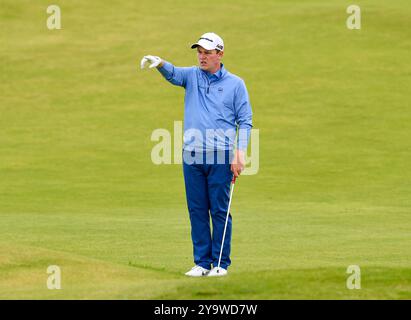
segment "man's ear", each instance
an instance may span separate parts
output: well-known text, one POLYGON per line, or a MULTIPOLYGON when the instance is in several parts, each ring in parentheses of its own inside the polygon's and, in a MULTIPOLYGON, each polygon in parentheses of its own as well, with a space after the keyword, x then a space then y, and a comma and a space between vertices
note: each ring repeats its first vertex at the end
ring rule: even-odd
POLYGON ((224 55, 224 51, 220 51, 219 54, 222 59, 224 55))

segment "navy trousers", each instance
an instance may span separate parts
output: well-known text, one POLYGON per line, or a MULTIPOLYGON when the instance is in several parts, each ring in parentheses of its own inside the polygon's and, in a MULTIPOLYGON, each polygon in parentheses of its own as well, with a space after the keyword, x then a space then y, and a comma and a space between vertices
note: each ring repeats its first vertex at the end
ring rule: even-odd
MULTIPOLYGON (((232 159, 232 151, 227 150, 225 151, 203 152, 183 151, 183 169, 187 203, 191 225, 191 234, 193 246, 194 263, 207 269, 211 269, 211 263, 215 268, 218 263, 227 212, 228 208, 230 192, 230 185, 233 175, 230 168, 230 164, 232 159), (210 215, 212 223, 212 232, 210 228, 210 215)), ((231 263, 230 257, 232 226, 232 218, 230 213, 227 226, 221 261, 220 266, 226 270, 231 263)))

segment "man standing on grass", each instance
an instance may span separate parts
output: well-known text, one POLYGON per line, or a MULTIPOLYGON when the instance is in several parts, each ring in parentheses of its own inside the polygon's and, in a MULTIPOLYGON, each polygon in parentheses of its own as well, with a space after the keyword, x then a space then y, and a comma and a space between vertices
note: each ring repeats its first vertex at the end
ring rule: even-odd
POLYGON ((228 72, 221 63, 224 53, 224 44, 222 39, 214 33, 206 33, 190 48, 197 49, 199 67, 176 67, 156 56, 144 56, 140 63, 142 69, 147 61, 151 68, 156 67, 166 80, 175 85, 185 88, 184 142, 183 149, 183 168, 187 202, 191 224, 191 232, 195 266, 185 274, 192 277, 208 276, 218 276, 227 275, 227 269, 231 262, 230 257, 232 220, 231 213, 229 217, 221 259, 220 268, 217 268, 228 207, 230 194, 230 183, 233 177, 239 177, 245 165, 245 155, 252 125, 252 112, 246 87, 242 79, 228 72), (233 152, 237 134, 237 144, 234 155, 233 152), (210 230, 210 214, 212 222, 212 234, 210 230), (212 264, 214 268, 210 271, 212 264))

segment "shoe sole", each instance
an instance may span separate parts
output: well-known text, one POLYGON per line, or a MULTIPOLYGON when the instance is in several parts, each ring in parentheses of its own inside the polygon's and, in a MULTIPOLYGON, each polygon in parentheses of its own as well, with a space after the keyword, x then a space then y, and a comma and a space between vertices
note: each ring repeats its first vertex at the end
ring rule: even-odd
POLYGON ((204 273, 206 274, 199 275, 195 275, 185 274, 186 276, 191 277, 203 277, 208 276, 208 273, 204 273))
POLYGON ((211 277, 221 277, 229 275, 227 273, 225 274, 209 274, 206 276, 211 277))

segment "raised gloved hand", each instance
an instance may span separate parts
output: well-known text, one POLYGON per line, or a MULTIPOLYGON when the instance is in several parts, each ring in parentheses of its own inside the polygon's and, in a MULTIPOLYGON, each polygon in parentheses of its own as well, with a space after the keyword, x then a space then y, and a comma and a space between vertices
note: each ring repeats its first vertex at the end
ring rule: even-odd
POLYGON ((141 68, 142 70, 145 66, 146 61, 147 62, 150 63, 149 68, 152 68, 157 67, 162 63, 162 59, 161 58, 157 56, 147 55, 148 56, 144 56, 141 61, 141 68))

